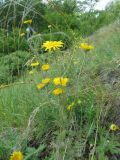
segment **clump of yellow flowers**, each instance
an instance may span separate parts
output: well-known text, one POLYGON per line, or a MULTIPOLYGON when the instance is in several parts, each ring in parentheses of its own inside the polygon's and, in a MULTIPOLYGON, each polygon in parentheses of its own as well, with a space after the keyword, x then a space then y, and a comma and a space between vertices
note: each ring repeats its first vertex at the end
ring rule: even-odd
POLYGON ((23 160, 23 156, 22 152, 18 151, 14 151, 10 157, 10 159, 8 160, 23 160))
POLYGON ((48 52, 54 51, 58 49, 63 47, 64 43, 61 41, 47 41, 43 43, 42 48, 46 49, 44 50, 46 51, 50 51, 48 52))
MULTIPOLYGON (((58 86, 59 85, 64 87, 67 86, 67 85, 69 81, 69 80, 70 79, 61 77, 57 77, 53 79, 53 82, 55 86, 58 86)), ((59 95, 63 93, 65 91, 61 88, 56 88, 58 89, 53 90, 53 94, 55 95, 59 95)))
POLYGON ((119 127, 115 124, 111 124, 110 129, 111 131, 115 131, 119 130, 119 127))
POLYGON ((80 46, 80 48, 84 50, 85 51, 89 51, 94 49, 94 46, 92 45, 87 44, 89 43, 81 43, 80 46))
MULTIPOLYGON (((59 86, 57 85, 64 86, 65 88, 65 85, 66 87, 69 81, 69 80, 70 79, 61 77, 57 77, 53 79, 53 81, 54 85, 59 86)), ((41 83, 40 82, 37 86, 38 89, 43 89, 46 85, 50 83, 51 79, 52 78, 46 78, 42 80, 41 83)), ((52 91, 53 94, 55 95, 59 95, 63 93, 64 92, 63 88, 59 87, 61 88, 57 88, 52 91)))
POLYGON ((53 79, 54 86, 55 84, 56 86, 59 85, 63 86, 67 86, 67 85, 69 81, 69 80, 70 79, 61 77, 57 77, 53 79))
POLYGON ((46 78, 42 80, 42 82, 37 85, 38 90, 39 89, 42 89, 49 83, 51 79, 50 78, 46 78))
POLYGON ((43 64, 45 65, 41 65, 43 66, 41 67, 43 71, 48 71, 50 67, 50 65, 48 64, 43 64))

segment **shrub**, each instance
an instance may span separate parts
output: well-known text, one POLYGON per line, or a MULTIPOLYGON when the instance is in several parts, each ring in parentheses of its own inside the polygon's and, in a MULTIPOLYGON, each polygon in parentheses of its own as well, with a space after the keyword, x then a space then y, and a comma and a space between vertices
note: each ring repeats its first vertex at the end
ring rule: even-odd
POLYGON ((17 76, 21 75, 22 71, 26 70, 25 69, 25 65, 26 61, 30 58, 30 54, 29 52, 21 51, 17 51, 15 52, 14 52, 1 58, 0 61, 0 69, 1 67, 0 74, 0 81, 1 85, 3 83, 7 83, 12 81, 15 80, 16 76, 17 76))
POLYGON ((0 52, 6 54, 13 52, 15 52, 17 50, 28 50, 28 45, 26 39, 24 37, 20 37, 20 30, 17 28, 13 29, 12 31, 8 32, 7 30, 3 29, 1 29, 0 34, 0 52))

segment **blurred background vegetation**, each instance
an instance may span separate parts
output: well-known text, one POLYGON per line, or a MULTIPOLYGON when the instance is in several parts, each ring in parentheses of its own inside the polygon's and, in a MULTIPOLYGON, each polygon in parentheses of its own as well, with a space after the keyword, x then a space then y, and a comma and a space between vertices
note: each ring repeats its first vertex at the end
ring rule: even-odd
MULTIPOLYGON (((0 23, 1 28, 0 33, 0 53, 3 54, 8 54, 17 50, 23 50, 27 51, 28 49, 28 45, 25 39, 18 37, 21 32, 26 32, 27 25, 22 22, 27 19, 32 19, 33 22, 32 25, 33 30, 35 31, 34 34, 43 34, 48 33, 48 41, 50 38, 50 33, 61 32, 67 34, 71 41, 77 36, 81 36, 85 37, 92 34, 94 32, 103 26, 107 25, 116 20, 119 20, 120 14, 119 9, 120 11, 120 2, 118 1, 115 2, 108 5, 105 10, 94 10, 94 5, 96 4, 97 0, 86 0, 82 1, 72 0, 71 1, 67 0, 62 1, 60 0, 56 0, 46 1, 46 3, 42 3, 44 2, 40 0, 32 0, 34 1, 28 0, 21 0, 23 1, 17 0, 13 1, 9 0, 5 0, 3 4, 1 1, 0 8, 0 18, 1 16, 0 23), (47 27, 51 24, 51 28, 47 27)), ((63 36, 59 38, 65 40, 64 34, 63 36)))

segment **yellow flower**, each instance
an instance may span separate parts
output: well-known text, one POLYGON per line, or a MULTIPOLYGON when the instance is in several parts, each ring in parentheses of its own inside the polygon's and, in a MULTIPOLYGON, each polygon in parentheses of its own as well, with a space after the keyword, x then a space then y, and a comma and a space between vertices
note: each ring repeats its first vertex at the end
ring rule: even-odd
POLYGON ((90 45, 86 43, 81 43, 80 45, 80 49, 81 48, 86 51, 89 51, 94 49, 94 46, 90 45))
POLYGON ((67 106, 67 110, 70 111, 72 110, 75 104, 74 102, 72 103, 71 104, 67 106))
POLYGON ((9 160, 23 160, 23 156, 22 152, 18 151, 14 151, 11 156, 9 160))
POLYGON ((31 18, 30 20, 26 20, 22 23, 27 24, 31 24, 32 22, 31 18))
POLYGON ((48 52, 52 51, 56 51, 55 50, 60 48, 63 47, 64 43, 61 41, 45 41, 47 42, 43 43, 42 48, 45 48, 45 51, 50 51, 48 52))
POLYGON ((53 79, 53 83, 56 85, 60 85, 61 84, 60 81, 60 77, 57 77, 53 79))
POLYGON ((43 89, 45 86, 45 84, 43 83, 39 83, 37 86, 38 89, 43 89))
POLYGON ((54 90, 53 91, 54 96, 55 95, 59 95, 63 93, 63 89, 62 88, 58 88, 54 90))
POLYGON ((66 86, 69 81, 69 80, 70 79, 61 77, 57 77, 53 79, 53 83, 56 85, 59 85, 66 86))
POLYGON ((115 131, 119 129, 119 128, 116 124, 111 124, 110 129, 110 130, 115 131))
POLYGON ((48 84, 49 83, 51 79, 50 78, 46 78, 42 80, 43 85, 44 84, 48 84))
POLYGON ((34 67, 38 66, 39 64, 39 62, 34 62, 36 63, 31 63, 31 66, 34 67))
POLYGON ((43 65, 42 66, 42 70, 46 71, 49 70, 50 66, 49 64, 45 64, 43 65))
POLYGON ((20 37, 26 36, 25 35, 25 33, 20 33, 20 37))
POLYGON ((31 70, 30 72, 29 70, 29 74, 33 74, 35 73, 31 70))
POLYGON ((62 86, 66 86, 68 84, 69 80, 68 78, 61 78, 61 84, 62 86))

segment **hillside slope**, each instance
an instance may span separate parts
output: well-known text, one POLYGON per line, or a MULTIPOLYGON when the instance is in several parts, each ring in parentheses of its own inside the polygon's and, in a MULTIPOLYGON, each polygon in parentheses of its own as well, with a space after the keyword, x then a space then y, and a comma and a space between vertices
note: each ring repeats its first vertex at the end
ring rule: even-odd
POLYGON ((13 151, 22 151, 25 160, 94 160, 107 160, 120 159, 120 157, 119 128, 115 131, 110 129, 111 124, 117 124, 120 128, 120 113, 119 109, 120 105, 120 24, 118 23, 106 27, 100 30, 86 40, 77 40, 69 50, 65 51, 56 51, 53 54, 47 53, 36 58, 40 63, 39 67, 33 71, 34 73, 30 75, 27 73, 20 79, 16 83, 5 86, 1 86, 0 91, 0 156, 0 160, 8 159, 13 151), (65 77, 69 78, 69 82, 67 86, 55 86, 52 80, 56 77, 65 77), (94 44, 95 49, 87 53, 86 53, 79 48, 79 44, 86 41, 90 43, 94 44), (36 86, 45 78, 51 78, 50 82, 44 89, 38 90, 36 86), (52 93, 55 88, 62 88, 63 92, 61 95, 57 96, 52 93), (42 65, 48 63, 51 68, 47 71, 43 71, 40 69, 42 65))

